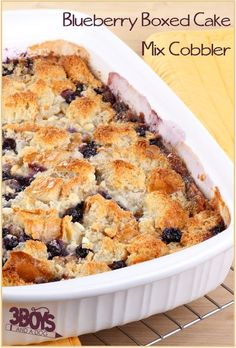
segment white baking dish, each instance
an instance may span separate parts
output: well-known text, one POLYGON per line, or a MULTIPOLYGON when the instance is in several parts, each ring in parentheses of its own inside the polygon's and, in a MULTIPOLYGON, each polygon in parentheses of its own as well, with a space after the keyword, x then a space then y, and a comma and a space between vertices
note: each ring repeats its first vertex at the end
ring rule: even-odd
MULTIPOLYGON (((115 271, 77 279, 46 284, 18 287, 3 287, 3 341, 5 345, 27 344, 44 341, 56 336, 55 332, 64 337, 74 336, 109 328, 147 317, 156 313, 163 312, 198 298, 217 287, 225 278, 233 260, 233 224, 232 220, 226 231, 202 243, 177 253, 115 271), (18 325, 11 325, 9 321, 14 313, 9 311, 12 307, 27 308, 29 312, 36 310, 40 307, 46 307, 53 316, 56 327, 51 333, 40 330, 33 331, 25 327, 24 333, 16 332, 18 325)), ((167 125, 172 128, 172 133, 185 135, 185 146, 176 137, 172 137, 179 151, 184 157, 197 183, 209 197, 212 193, 214 185, 218 187, 233 217, 233 165, 222 150, 205 129, 188 109, 157 75, 129 48, 113 34, 104 28, 80 28, 62 27, 62 11, 46 10, 6 12, 3 16, 3 48, 17 48, 21 51, 29 45, 55 39, 64 39, 84 46, 91 54, 91 64, 97 70, 101 71, 102 79, 106 82, 109 72, 116 72, 127 79, 136 90, 147 98, 152 107, 163 120, 168 120, 167 125), (198 175, 203 173, 203 167, 207 177, 205 181, 198 180, 198 175), (190 147, 195 154, 186 151, 186 145, 190 147), (169 121, 174 122, 177 126, 173 128, 169 121), (176 129, 183 129, 180 134, 176 129)), ((76 11, 77 18, 81 15, 76 11)))

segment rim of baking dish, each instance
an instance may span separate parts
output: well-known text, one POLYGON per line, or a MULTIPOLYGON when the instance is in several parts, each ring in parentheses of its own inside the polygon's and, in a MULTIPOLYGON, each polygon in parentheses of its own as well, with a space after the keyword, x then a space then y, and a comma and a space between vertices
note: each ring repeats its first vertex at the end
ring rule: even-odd
POLYGON ((82 298, 102 295, 135 287, 141 285, 151 283, 158 280, 167 278, 183 272, 196 266, 231 248, 233 244, 233 234, 231 228, 228 228, 220 234, 213 237, 208 240, 196 245, 172 254, 117 270, 89 276, 50 283, 28 285, 24 286, 2 287, 3 302, 34 302, 66 300, 78 298, 82 298))
MULTIPOLYGON (((176 110, 181 111, 183 126, 187 133, 193 132, 192 128, 196 127, 203 137, 207 135, 208 145, 208 151, 215 161, 215 150, 218 150, 216 155, 225 171, 220 174, 216 170, 220 168, 215 164, 210 172, 210 176, 213 182, 222 182, 222 174, 224 178, 224 183, 220 190, 231 214, 231 221, 227 229, 218 235, 213 237, 208 240, 196 245, 172 254, 117 270, 75 279, 42 284, 36 284, 25 286, 3 287, 2 292, 4 302, 33 302, 67 300, 75 298, 91 297, 135 287, 144 284, 151 283, 157 280, 166 278, 184 271, 204 262, 233 247, 233 206, 232 202, 233 192, 232 193, 233 169, 232 163, 226 156, 221 148, 215 141, 209 133, 186 106, 173 92, 152 70, 149 66, 124 43, 106 28, 100 28, 98 32, 109 44, 109 48, 103 47, 102 49, 108 49, 112 52, 114 47, 123 56, 131 55, 134 62, 134 69, 136 63, 139 72, 135 78, 135 85, 139 91, 146 87, 141 77, 145 76, 148 80, 156 78, 153 83, 158 85, 160 98, 152 95, 149 100, 152 99, 153 108, 158 110, 160 115, 170 115, 176 110), (190 117, 192 127, 186 130, 185 120, 190 117), (163 104, 163 96, 166 98, 167 102, 163 104), (224 186, 224 184, 230 185, 227 190, 224 186), (142 67, 141 72, 138 67, 142 67)), ((42 19, 45 23, 48 17, 52 22, 52 14, 60 16, 65 9, 63 10, 29 10, 6 11, 3 15, 3 25, 6 16, 13 16, 14 20, 20 17, 23 18, 22 13, 24 11, 24 18, 27 15, 33 25, 38 25, 42 19)), ((191 134, 188 140, 188 144, 194 151, 197 147, 198 152, 204 153, 201 142, 197 143, 191 140, 191 134)), ((54 39, 62 38, 69 41, 76 42, 76 39, 70 39, 70 35, 62 33, 58 33, 54 39)), ((209 156, 203 157, 202 164, 207 167, 209 156)), ((86 16, 88 15, 75 11, 70 11, 79 16, 86 16)), ((130 81, 131 76, 128 68, 127 73, 127 80, 130 81)))

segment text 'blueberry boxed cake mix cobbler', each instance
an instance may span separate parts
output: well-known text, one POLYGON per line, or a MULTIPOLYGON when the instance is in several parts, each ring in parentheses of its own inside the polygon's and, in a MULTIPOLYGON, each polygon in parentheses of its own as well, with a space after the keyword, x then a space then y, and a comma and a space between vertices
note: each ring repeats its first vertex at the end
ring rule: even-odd
POLYGON ((170 145, 157 133, 153 132, 145 122, 143 114, 136 112, 117 96, 95 75, 90 67, 88 55, 85 49, 66 42, 55 41, 33 46, 16 59, 6 59, 3 63, 3 121, 2 125, 3 173, 3 282, 5 286, 25 285, 61 281, 115 270, 176 252, 215 236, 226 228, 214 199, 207 199, 197 186, 184 162, 170 145))

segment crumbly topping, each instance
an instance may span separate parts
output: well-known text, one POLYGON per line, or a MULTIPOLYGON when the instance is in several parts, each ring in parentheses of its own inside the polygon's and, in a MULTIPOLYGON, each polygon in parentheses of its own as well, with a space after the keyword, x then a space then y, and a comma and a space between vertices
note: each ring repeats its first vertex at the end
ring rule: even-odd
POLYGON ((224 230, 225 226, 219 213, 200 191, 189 173, 185 164, 158 134, 153 134, 143 120, 143 115, 136 114, 118 97, 96 77, 89 65, 88 53, 82 48, 60 40, 36 45, 29 49, 29 56, 23 56, 16 60, 8 60, 3 63, 3 202, 3 285, 11 286, 57 281, 114 270, 172 253, 201 242, 224 230))

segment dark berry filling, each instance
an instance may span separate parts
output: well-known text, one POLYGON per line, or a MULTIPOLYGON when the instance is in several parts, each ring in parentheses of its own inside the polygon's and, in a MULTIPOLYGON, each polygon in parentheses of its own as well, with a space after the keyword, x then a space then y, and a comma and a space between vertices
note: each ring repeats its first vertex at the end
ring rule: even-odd
POLYGON ((63 215, 63 217, 67 215, 72 216, 72 222, 81 222, 83 215, 84 204, 83 202, 78 204, 75 207, 67 209, 63 215))
POLYGON ((114 95, 111 91, 109 87, 107 86, 101 86, 103 87, 95 88, 96 93, 102 95, 102 100, 105 102, 111 102, 109 103, 114 104, 116 101, 116 99, 114 95))
POLYGON ((46 170, 46 168, 36 163, 29 163, 28 166, 30 170, 31 168, 31 174, 34 175, 39 172, 47 171, 46 170))
POLYGON ((113 199, 112 198, 107 192, 102 191, 98 191, 98 193, 106 199, 109 200, 113 199))
POLYGON ((24 233, 24 232, 22 228, 18 226, 13 224, 9 224, 4 227, 4 230, 6 234, 10 234, 18 237, 24 233))
POLYGON ((11 150, 15 151, 16 149, 16 141, 14 139, 10 138, 6 138, 3 140, 2 149, 5 150, 11 150))
POLYGON ((153 139, 150 139, 149 143, 150 145, 154 145, 158 147, 159 147, 159 148, 163 153, 168 154, 169 152, 163 143, 163 139, 162 141, 161 137, 157 137, 153 139))
POLYGON ((7 59, 6 63, 3 63, 2 68, 2 76, 5 76, 13 74, 13 73, 15 69, 15 66, 18 65, 13 62, 11 64, 9 59, 8 61, 7 59))
POLYGON ((128 210, 125 206, 120 203, 121 202, 116 201, 117 205, 123 210, 126 211, 128 211, 128 210))
POLYGON ((14 71, 14 67, 10 68, 8 68, 4 66, 2 68, 2 76, 5 76, 13 74, 14 71))
POLYGON ((8 233, 9 235, 9 229, 7 228, 2 228, 2 237, 5 237, 8 233))
POLYGON ((84 158, 89 158, 96 155, 97 153, 98 145, 93 141, 88 142, 86 145, 84 145, 78 150, 83 154, 84 158))
POLYGON ((10 60, 8 57, 4 63, 3 62, 2 69, 2 76, 5 76, 13 74, 14 71, 16 67, 19 62, 18 59, 16 59, 10 60))
POLYGON ((126 267, 126 264, 124 260, 119 260, 121 261, 115 261, 110 265, 108 266, 113 270, 115 270, 126 267))
POLYGON ((11 201, 9 200, 16 199, 14 198, 18 195, 14 193, 7 193, 9 194, 4 194, 3 196, 6 201, 11 201))
POLYGON ((79 245, 75 250, 76 256, 82 258, 87 258, 85 257, 89 254, 90 250, 92 253, 92 250, 87 248, 83 248, 82 245, 79 245))
POLYGON ((223 220, 221 222, 210 230, 211 231, 213 236, 218 234, 225 230, 226 227, 223 220))
POLYGON ((3 244, 6 250, 11 250, 16 247, 19 243, 19 241, 17 237, 11 234, 7 234, 3 239, 3 244))
POLYGON ((135 212, 134 216, 136 220, 136 221, 140 221, 138 220, 143 216, 143 212, 144 211, 140 210, 136 212, 135 212))
POLYGON ((3 195, 4 199, 5 197, 5 206, 10 206, 11 202, 10 203, 9 201, 16 198, 17 194, 22 191, 28 186, 29 186, 34 179, 34 174, 36 174, 34 171, 30 176, 26 177, 20 176, 12 176, 9 169, 5 169, 2 173, 2 178, 6 185, 6 186, 10 188, 13 192, 5 193, 7 194, 3 195))
POLYGON ((10 169, 10 167, 6 166, 3 170, 2 174, 2 178, 4 181, 8 180, 6 184, 17 192, 19 192, 25 189, 25 187, 29 186, 34 179, 34 177, 33 175, 25 176, 27 177, 16 175, 16 176, 11 174, 10 169))
MULTIPOLYGON (((173 170, 174 170, 184 178, 188 178, 187 182, 188 180, 189 182, 190 175, 186 165, 182 159, 176 154, 172 152, 170 152, 167 157, 170 163, 173 170)), ((193 181, 192 178, 190 179, 191 183, 193 181)))
POLYGON ((16 192, 20 192, 21 190, 21 186, 19 182, 17 181, 19 180, 13 179, 9 179, 5 181, 6 185, 10 188, 16 192))
POLYGON ((162 233, 162 240, 167 244, 171 243, 172 242, 180 242, 182 234, 182 233, 179 229, 175 228, 165 228, 162 233))
POLYGON ((2 179, 5 180, 10 179, 11 177, 11 172, 10 174, 11 167, 12 166, 10 166, 6 164, 7 165, 3 165, 2 175, 2 179))
POLYGON ((115 110, 118 114, 126 111, 129 109, 128 105, 123 102, 119 101, 117 101, 113 106, 115 110))
POLYGON ((21 187, 21 191, 25 189, 25 188, 29 186, 34 179, 34 177, 32 176, 25 177, 21 176, 18 176, 14 178, 17 180, 21 187))
POLYGON ((85 89, 85 85, 84 85, 80 83, 76 85, 76 90, 74 91, 70 89, 65 89, 67 90, 62 91, 61 95, 69 105, 74 99, 75 101, 76 97, 81 97, 82 93, 85 89))
POLYGON ((70 127, 66 130, 70 133, 77 133, 78 132, 76 128, 72 127, 70 127))
POLYGON ((116 112, 116 119, 121 121, 130 122, 138 122, 140 121, 140 117, 136 114, 134 113, 130 110, 128 105, 123 102, 119 101, 116 101, 113 105, 114 108, 116 112))
POLYGON ((19 237, 19 242, 24 242, 28 240, 29 240, 33 239, 24 232, 22 232, 19 237))
POLYGON ((135 128, 136 133, 140 136, 143 137, 145 137, 146 133, 147 129, 148 131, 148 126, 144 124, 139 125, 137 128, 135 128))
POLYGON ((28 74, 32 74, 33 70, 33 65, 34 63, 32 59, 27 57, 24 63, 24 67, 26 68, 26 73, 28 74))
POLYGON ((59 256, 66 256, 67 254, 66 250, 66 246, 64 242, 61 240, 52 240, 47 244, 48 258, 51 259, 54 257, 59 256))

